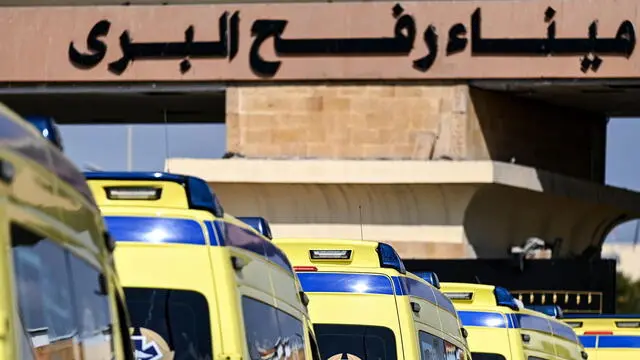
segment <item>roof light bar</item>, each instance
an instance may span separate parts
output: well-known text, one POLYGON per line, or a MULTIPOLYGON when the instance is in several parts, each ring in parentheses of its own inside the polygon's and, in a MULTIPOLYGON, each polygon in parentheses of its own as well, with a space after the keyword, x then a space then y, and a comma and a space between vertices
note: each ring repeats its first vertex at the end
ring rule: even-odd
POLYGON ((396 270, 402 274, 406 274, 406 269, 404 264, 395 250, 392 246, 385 243, 379 243, 377 250, 379 255, 380 266, 384 268, 391 268, 396 270))
POLYGON ((162 190, 161 188, 147 187, 104 187, 107 198, 111 200, 158 200, 161 196, 162 190))
POLYGON ((309 250, 311 260, 346 260, 351 259, 352 250, 309 250))
POLYGON ((472 300, 473 296, 473 292, 444 292, 443 294, 449 298, 451 300, 472 300))

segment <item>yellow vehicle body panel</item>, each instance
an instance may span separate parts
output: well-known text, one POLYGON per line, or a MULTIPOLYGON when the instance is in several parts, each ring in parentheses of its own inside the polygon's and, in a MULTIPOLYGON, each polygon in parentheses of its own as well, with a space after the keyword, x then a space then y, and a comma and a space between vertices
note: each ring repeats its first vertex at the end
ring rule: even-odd
POLYGON ((102 218, 81 172, 54 146, 35 129, 6 107, 0 105, 0 242, 4 251, 0 252, 0 359, 70 360, 91 359, 132 359, 133 353, 123 292, 114 265, 110 246, 102 218))
POLYGON ((578 335, 589 356, 589 360, 625 360, 640 359, 640 315, 601 315, 580 317, 582 315, 573 315, 569 318, 563 320, 571 326, 578 335))
MULTIPOLYGON (((169 290, 173 293, 198 294, 205 303, 199 310, 183 311, 187 320, 193 312, 193 327, 201 330, 192 332, 194 338, 209 341, 202 335, 202 322, 206 322, 206 334, 211 344, 207 352, 201 345, 197 358, 228 359, 252 359, 267 355, 278 347, 278 340, 287 342, 288 360, 312 359, 315 338, 307 311, 301 300, 301 287, 285 255, 250 226, 228 214, 218 219, 209 211, 190 209, 183 186, 172 181, 150 180, 88 180, 110 228, 118 241, 114 259, 125 291, 147 292, 151 289, 169 290), (104 194, 107 187, 157 187, 162 189, 162 196, 157 200, 109 200, 104 194), (132 228, 144 230, 146 222, 167 222, 166 230, 177 229, 184 225, 184 231, 175 231, 171 240, 154 241, 151 234, 137 235, 135 231, 122 230, 131 223, 132 228), (287 338, 291 333, 280 335, 279 328, 285 329, 288 325, 300 338, 287 338)), ((169 332, 162 333, 140 326, 140 334, 149 330, 154 331, 146 338, 161 337, 156 343, 161 345, 162 354, 186 351, 185 347, 196 342, 188 339, 178 340, 168 338, 169 332)), ((132 309, 133 326, 139 325, 141 317, 132 309)))
POLYGON ((464 327, 468 332, 468 343, 474 358, 485 359, 527 360, 534 359, 581 360, 583 350, 575 334, 570 327, 555 319, 544 314, 526 309, 515 309, 505 306, 499 306, 494 291, 497 287, 489 285, 441 282, 441 291, 452 299, 464 327))
POLYGON ((342 359, 346 354, 350 359, 371 358, 384 360, 393 359, 430 359, 429 356, 444 357, 460 360, 470 359, 470 354, 461 330, 461 324, 450 301, 427 282, 408 272, 404 274, 393 268, 382 267, 378 251, 379 242, 369 241, 331 239, 273 239, 275 243, 285 252, 294 265, 303 288, 310 300, 308 307, 315 329, 323 359, 342 359), (349 259, 320 259, 311 257, 312 251, 342 251, 350 251, 349 259), (358 344, 368 344, 361 348, 358 344))

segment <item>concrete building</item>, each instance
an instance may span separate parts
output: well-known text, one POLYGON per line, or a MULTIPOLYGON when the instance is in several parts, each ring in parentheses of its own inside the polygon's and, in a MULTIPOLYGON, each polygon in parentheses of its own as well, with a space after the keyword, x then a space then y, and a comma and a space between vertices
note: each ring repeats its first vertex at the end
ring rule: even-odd
MULTIPOLYGON (((206 160, 172 159, 166 164, 171 171, 199 175, 211 183, 229 211, 238 215, 262 215, 271 221, 276 236, 332 236, 384 240, 393 243, 406 258, 444 258, 503 257, 529 237, 538 237, 556 246, 552 256, 591 256, 598 253, 611 227, 640 215, 640 194, 604 186, 606 125, 608 116, 640 114, 635 24, 639 20, 638 1, 618 0, 615 7, 596 1, 426 1, 406 3, 384 2, 166 5, 128 6, 52 7, 30 0, 31 7, 0 7, 0 32, 10 35, 0 48, 0 100, 22 113, 47 113, 64 122, 112 123, 177 121, 184 122, 226 122, 228 151, 243 159, 206 160), (614 45, 601 53, 545 38, 550 25, 559 38, 584 39, 593 20, 600 19, 597 35, 614 45), (342 43, 335 38, 352 38, 342 43)), ((46 3, 75 5, 72 1, 46 3)))

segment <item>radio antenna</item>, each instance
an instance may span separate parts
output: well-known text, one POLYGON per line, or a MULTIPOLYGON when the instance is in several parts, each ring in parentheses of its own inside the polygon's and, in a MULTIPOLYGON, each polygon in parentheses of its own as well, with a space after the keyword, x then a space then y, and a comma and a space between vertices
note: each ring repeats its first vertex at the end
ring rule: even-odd
POLYGON ((360 204, 359 206, 359 218, 360 226, 361 240, 364 240, 363 233, 363 227, 362 212, 362 208, 360 204))
POLYGON ((165 156, 166 172, 170 174, 169 161, 169 153, 170 155, 169 143, 168 124, 167 113, 166 109, 167 108, 163 109, 164 130, 165 136, 165 156))
POLYGON ((476 275, 475 274, 475 279, 478 284, 482 284, 478 276, 476 275))

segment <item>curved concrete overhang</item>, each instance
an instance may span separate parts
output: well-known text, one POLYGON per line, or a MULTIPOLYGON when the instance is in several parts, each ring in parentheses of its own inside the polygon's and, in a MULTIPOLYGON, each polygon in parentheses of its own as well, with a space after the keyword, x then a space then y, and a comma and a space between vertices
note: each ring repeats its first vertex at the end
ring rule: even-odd
POLYGON ((175 159, 167 160, 166 168, 172 172, 198 176, 210 183, 228 211, 237 215, 261 215, 271 222, 274 236, 364 238, 392 243, 406 258, 433 258, 464 257, 497 258, 509 256, 511 246, 522 246, 528 237, 538 237, 550 243, 562 239, 553 256, 576 256, 584 253, 597 254, 609 230, 628 219, 640 217, 640 194, 627 190, 598 184, 513 164, 483 161, 281 160, 251 159, 175 159))

